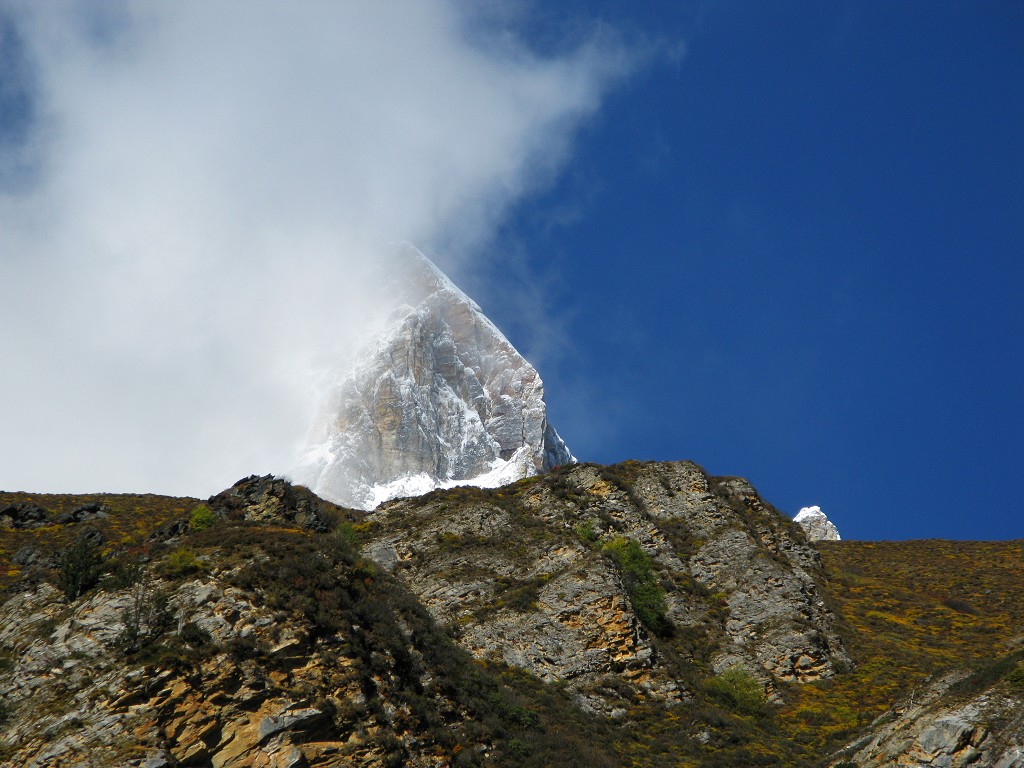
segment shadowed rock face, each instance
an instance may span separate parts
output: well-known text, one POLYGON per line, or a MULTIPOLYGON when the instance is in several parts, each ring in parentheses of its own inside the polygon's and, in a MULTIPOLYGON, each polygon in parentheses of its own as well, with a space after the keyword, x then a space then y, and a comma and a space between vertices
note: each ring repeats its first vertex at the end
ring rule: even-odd
POLYGON ((392 323, 333 393, 321 437, 311 446, 292 476, 326 498, 346 506, 368 509, 389 498, 425 493, 436 487, 467 483, 492 487, 573 461, 564 443, 547 421, 542 382, 535 369, 523 358, 478 307, 421 254, 409 245, 396 253, 393 273, 402 277, 395 289, 401 303, 392 323))

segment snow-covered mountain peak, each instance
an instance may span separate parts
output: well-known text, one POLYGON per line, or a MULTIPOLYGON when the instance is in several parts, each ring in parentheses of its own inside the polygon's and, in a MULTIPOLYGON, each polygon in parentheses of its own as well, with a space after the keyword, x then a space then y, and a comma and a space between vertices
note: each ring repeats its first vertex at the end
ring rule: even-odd
POLYGON ((819 506, 803 507, 793 519, 802 527, 808 539, 812 541, 825 540, 841 540, 840 535, 836 527, 821 510, 819 506))
POLYGON ((408 244, 397 247, 387 266, 396 307, 386 328, 334 388, 317 437, 311 441, 292 476, 322 496, 345 505, 369 509, 392 497, 422 494, 434 488, 465 484, 495 487, 574 460, 562 440, 547 421, 541 378, 470 298, 454 285, 428 258, 408 244))

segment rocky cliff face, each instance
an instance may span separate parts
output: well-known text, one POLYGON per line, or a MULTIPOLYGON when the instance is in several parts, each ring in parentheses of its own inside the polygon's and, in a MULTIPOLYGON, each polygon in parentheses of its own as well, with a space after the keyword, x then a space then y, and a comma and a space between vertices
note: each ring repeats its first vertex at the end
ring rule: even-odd
POLYGON ((496 657, 546 679, 567 681, 589 707, 609 713, 622 705, 606 693, 601 681, 609 675, 618 675, 640 694, 665 701, 682 701, 692 696, 693 678, 665 660, 686 656, 716 673, 739 667, 758 679, 770 693, 779 683, 825 679, 850 661, 816 580, 821 578, 816 553, 797 532, 742 479, 711 479, 693 463, 642 464, 631 462, 611 469, 582 464, 484 496, 457 490, 382 505, 372 516, 367 552, 407 583, 440 622, 456 630, 459 643, 479 659, 496 657), (635 557, 650 560, 653 587, 663 595, 658 616, 637 605, 636 575, 616 554, 631 548, 635 557), (656 645, 674 649, 669 657, 657 652, 656 645))
POLYGON ((270 477, 252 477, 208 501, 216 519, 206 530, 196 530, 197 515, 163 524, 143 545, 109 552, 101 582, 77 599, 55 586, 69 559, 52 580, 37 570, 20 583, 0 608, 0 762, 4 766, 173 768, 179 766, 302 768, 452 765, 453 755, 464 750, 470 765, 519 729, 497 733, 495 711, 512 711, 516 704, 494 676, 475 668, 400 584, 359 558, 345 513, 306 491, 270 477))
POLYGON ((389 326, 335 389, 319 432, 291 475, 323 496, 350 507, 370 509, 387 499, 424 493, 430 489, 468 483, 490 488, 573 461, 570 453, 546 417, 542 382, 535 369, 520 355, 474 303, 418 251, 407 245, 394 255, 395 294, 399 305, 389 326))
MULTIPOLYGON (((49 569, 29 571, 0 609, 0 720, 7 719, 0 746, 4 766, 231 766, 537 765, 608 764, 613 742, 587 757, 602 723, 628 720, 630 712, 708 711, 718 725, 738 716, 707 693, 719 675, 740 673, 757 708, 783 684, 827 678, 847 663, 847 653, 820 590, 817 555, 794 527, 740 480, 708 478, 695 464, 626 464, 616 467, 572 466, 498 490, 458 488, 387 504, 371 515, 347 512, 275 477, 248 477, 183 518, 163 522, 141 545, 105 547, 122 514, 119 506, 79 545, 42 557, 49 569), (69 591, 65 574, 99 564, 105 572, 69 591)), ((672 737, 690 749, 727 748, 728 732, 711 731, 698 717, 672 737)), ((37 529, 9 529, 13 536, 35 535, 37 529)))
POLYGON ((802 768, 935 765, 1021 768, 1024 665, 1020 627, 1024 625, 1024 542, 808 542, 801 528, 778 513, 741 478, 711 477, 691 463, 625 463, 615 466, 571 465, 497 489, 460 487, 387 503, 371 514, 342 509, 276 477, 250 477, 206 501, 123 495, 79 497, 0 493, 0 510, 17 503, 28 525, 0 526, 0 766, 95 768, 423 766, 571 767, 784 765, 802 768))

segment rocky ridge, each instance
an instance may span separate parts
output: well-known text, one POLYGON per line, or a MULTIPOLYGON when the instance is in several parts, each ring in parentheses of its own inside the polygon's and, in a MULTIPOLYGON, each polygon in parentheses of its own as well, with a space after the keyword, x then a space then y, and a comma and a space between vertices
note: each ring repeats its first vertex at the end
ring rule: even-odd
POLYGON ((496 489, 456 488, 390 502, 371 514, 342 509, 276 477, 250 477, 206 501, 123 495, 80 497, 0 492, 0 505, 36 504, 29 526, 0 528, 0 552, 7 591, 0 609, 0 766, 306 766, 680 766, 784 765, 802 768, 938 765, 1021 768, 1023 542, 808 542, 801 528, 778 513, 741 478, 710 477, 694 464, 626 462, 617 466, 574 465, 496 489))
MULTIPOLYGON (((148 768, 199 765, 277 768, 332 766, 449 765, 452 745, 461 741, 484 749, 490 740, 465 735, 465 726, 489 732, 478 698, 462 678, 476 674, 410 595, 390 577, 373 575, 351 547, 346 513, 303 490, 271 477, 253 477, 210 499, 205 509, 216 509, 219 520, 203 531, 190 524, 201 516, 161 526, 144 546, 110 556, 115 564, 96 589, 75 600, 47 581, 23 583, 0 608, 0 645, 2 653, 0 764, 7 766, 138 766, 148 768), (442 733, 424 723, 446 723, 442 733)), ((486 676, 473 684, 503 702, 499 686, 486 676)))
MULTIPOLYGON (((36 570, 0 608, 0 646, 6 668, 0 686, 6 727, 0 740, 0 756, 11 765, 249 766, 452 765, 457 753, 466 765, 574 764, 555 754, 588 752, 554 725, 577 710, 620 721, 637 707, 711 706, 704 681, 740 669, 760 702, 788 681, 822 680, 849 661, 819 587, 816 554, 794 527, 738 479, 711 479, 693 464, 668 465, 574 466, 494 491, 463 487, 390 503, 371 515, 345 511, 275 477, 249 477, 180 518, 160 525, 143 545, 106 551, 93 535, 51 558, 61 564, 52 578, 36 570), (97 585, 67 591, 64 570, 104 561, 97 585), (98 558, 68 559, 83 545, 98 558), (541 710, 555 735, 537 729, 541 710), (357 539, 370 561, 352 548, 357 539)), ((719 736, 695 729, 689 737, 695 750, 713 746, 719 736)))
POLYGON ((573 461, 570 451, 547 420, 543 386, 539 375, 474 303, 419 251, 408 245, 396 250, 389 270, 396 276, 392 292, 398 305, 387 328, 334 389, 310 445, 290 475, 320 495, 346 506, 370 510, 386 499, 425 493, 433 488, 469 484, 492 488, 573 461))
POLYGON ((459 643, 478 658, 497 658, 549 680, 566 680, 583 702, 597 711, 614 712, 617 702, 602 693, 601 679, 619 674, 640 692, 665 701, 682 701, 692 694, 678 671, 665 666, 652 640, 661 633, 660 643, 692 658, 699 647, 709 669, 719 672, 738 667, 759 679, 769 692, 781 683, 824 679, 849 664, 849 657, 818 585, 821 575, 816 553, 792 525, 762 500, 748 483, 736 478, 711 478, 691 462, 656 464, 627 463, 612 469, 586 465, 567 467, 538 480, 520 482, 494 494, 478 495, 467 489, 383 504, 371 517, 366 553, 401 577, 440 622, 455 629, 459 643), (648 558, 664 598, 663 625, 641 619, 628 583, 630 578, 608 553, 632 543, 639 556, 648 558))

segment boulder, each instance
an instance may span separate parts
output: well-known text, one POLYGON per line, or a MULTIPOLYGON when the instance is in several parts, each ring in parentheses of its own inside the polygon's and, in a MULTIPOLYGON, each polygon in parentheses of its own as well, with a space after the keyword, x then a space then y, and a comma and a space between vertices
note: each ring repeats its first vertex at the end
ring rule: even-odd
POLYGON ((48 515, 47 511, 37 504, 30 502, 19 502, 0 509, 0 526, 20 529, 37 527, 44 524, 48 515))

